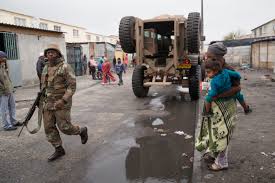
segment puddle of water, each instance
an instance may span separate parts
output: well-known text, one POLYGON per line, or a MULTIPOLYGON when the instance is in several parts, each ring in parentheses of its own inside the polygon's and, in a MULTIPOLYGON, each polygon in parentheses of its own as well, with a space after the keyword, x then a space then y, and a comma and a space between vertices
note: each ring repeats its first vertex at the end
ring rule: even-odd
MULTIPOLYGON (((123 130, 120 131, 108 139, 109 143, 104 145, 97 153, 96 160, 91 160, 90 165, 87 170, 87 176, 84 182, 107 183, 105 182, 120 183, 126 183, 130 182, 141 183, 159 183, 163 182, 170 183, 186 183, 190 182, 193 164, 192 160, 193 156, 193 144, 194 139, 186 140, 185 137, 190 138, 194 133, 194 128, 196 112, 195 103, 191 102, 189 103, 181 102, 162 96, 151 100, 147 105, 154 109, 162 109, 169 112, 169 115, 165 116, 148 117, 147 115, 137 113, 137 117, 126 119, 123 123, 127 126, 135 125, 134 128, 127 128, 127 131, 123 130), (154 119, 165 121, 165 125, 161 126, 162 131, 151 124, 154 119), (175 135, 175 131, 184 131, 184 135, 175 135), (167 107, 163 105, 167 102, 167 107)), ((162 113, 160 111, 155 113, 162 113)))
POLYGON ((165 101, 165 96, 161 96, 156 98, 155 98, 150 101, 149 105, 151 109, 151 110, 158 111, 164 111, 165 109, 165 105, 163 104, 165 101))

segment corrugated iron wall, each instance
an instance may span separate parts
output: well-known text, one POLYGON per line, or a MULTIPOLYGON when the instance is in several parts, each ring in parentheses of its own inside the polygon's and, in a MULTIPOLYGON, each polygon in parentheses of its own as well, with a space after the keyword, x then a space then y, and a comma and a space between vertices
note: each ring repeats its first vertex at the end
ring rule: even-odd
POLYGON ((264 41, 260 42, 257 42, 252 44, 252 64, 253 68, 264 69, 272 69, 274 68, 275 60, 275 41, 264 41))

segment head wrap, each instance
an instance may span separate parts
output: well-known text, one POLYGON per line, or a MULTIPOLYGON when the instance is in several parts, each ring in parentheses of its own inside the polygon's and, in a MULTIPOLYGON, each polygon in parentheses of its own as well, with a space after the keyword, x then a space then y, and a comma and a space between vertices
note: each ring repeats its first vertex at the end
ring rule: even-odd
POLYGON ((214 43, 209 45, 207 53, 208 52, 218 56, 223 56, 227 53, 227 49, 225 45, 221 42, 216 42, 214 43))

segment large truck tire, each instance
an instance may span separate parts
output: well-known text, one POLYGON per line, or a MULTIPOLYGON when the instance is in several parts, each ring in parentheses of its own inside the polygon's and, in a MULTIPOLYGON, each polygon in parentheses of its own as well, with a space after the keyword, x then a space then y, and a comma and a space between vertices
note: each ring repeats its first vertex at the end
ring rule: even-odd
POLYGON ((191 12, 193 13, 189 13, 187 21, 186 35, 187 39, 187 48, 188 52, 192 54, 196 53, 197 55, 200 51, 200 46, 201 40, 200 42, 201 32, 201 24, 200 13, 196 12, 191 12))
POLYGON ((124 52, 129 53, 135 53, 135 41, 134 37, 135 21, 136 20, 135 17, 131 16, 126 16, 121 19, 119 27, 119 37, 121 46, 124 52))
POLYGON ((141 65, 137 65, 134 70, 133 72, 132 81, 132 88, 134 93, 136 97, 141 98, 142 98, 146 97, 149 91, 149 87, 144 87, 144 70, 146 70, 146 67, 141 65))
POLYGON ((197 66, 192 66, 189 72, 189 93, 192 101, 193 100, 198 100, 200 97, 200 90, 201 74, 201 69, 200 65, 195 65, 197 66))

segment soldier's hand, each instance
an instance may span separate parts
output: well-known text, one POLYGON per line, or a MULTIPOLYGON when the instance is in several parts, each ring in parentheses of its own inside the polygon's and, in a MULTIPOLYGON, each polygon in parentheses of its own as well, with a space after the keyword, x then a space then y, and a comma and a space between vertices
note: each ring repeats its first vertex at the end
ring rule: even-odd
POLYGON ((61 99, 56 102, 54 107, 57 109, 63 109, 65 104, 63 100, 61 99))

